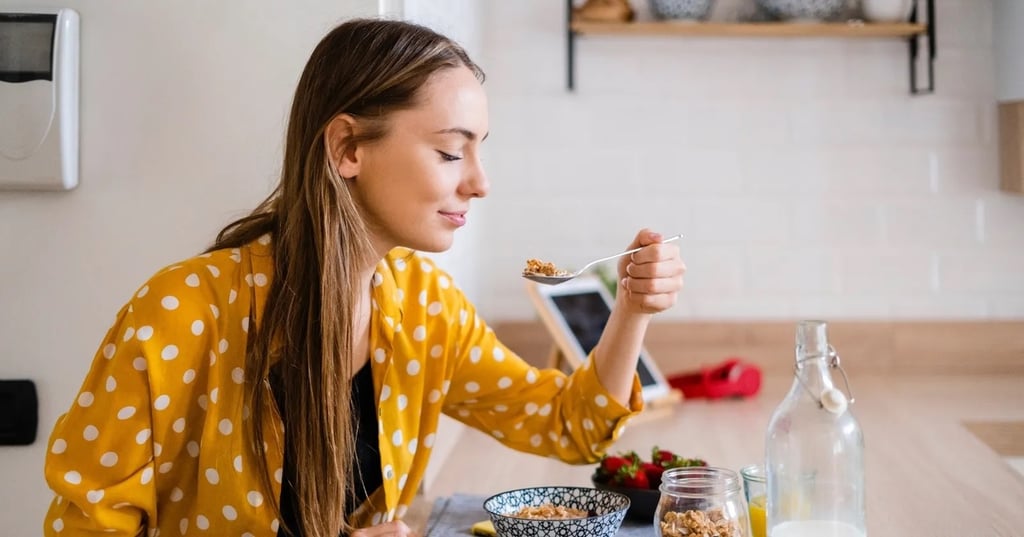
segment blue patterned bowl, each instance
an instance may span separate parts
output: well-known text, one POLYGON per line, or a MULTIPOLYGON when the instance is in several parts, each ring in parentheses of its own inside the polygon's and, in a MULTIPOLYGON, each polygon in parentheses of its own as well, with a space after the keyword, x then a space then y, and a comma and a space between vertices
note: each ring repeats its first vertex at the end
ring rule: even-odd
POLYGON ((648 0, 652 13, 656 18, 666 20, 704 20, 708 15, 712 5, 712 0, 648 0))
POLYGON ((611 537, 616 534, 630 505, 630 500, 625 496, 615 492, 582 487, 553 486, 528 488, 507 491, 491 496, 483 504, 499 537, 611 537), (525 507, 538 507, 544 505, 571 508, 585 511, 590 515, 586 518, 566 519, 541 519, 519 518, 513 516, 525 507))
POLYGON ((847 0, 756 0, 758 5, 775 17, 785 20, 804 20, 813 21, 830 19, 840 14, 845 6, 847 0))

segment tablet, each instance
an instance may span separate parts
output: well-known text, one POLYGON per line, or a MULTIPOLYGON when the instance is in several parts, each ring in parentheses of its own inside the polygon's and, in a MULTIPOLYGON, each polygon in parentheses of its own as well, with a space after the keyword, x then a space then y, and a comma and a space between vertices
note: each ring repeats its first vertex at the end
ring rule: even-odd
MULTIPOLYGON (((527 287, 530 296, 546 328, 551 334, 564 361, 560 365, 568 372, 582 364, 597 343, 609 319, 613 300, 605 285, 596 277, 583 276, 558 285, 543 285, 527 281, 527 287)), ((643 389, 643 400, 649 402, 667 396, 670 390, 669 385, 646 350, 642 348, 637 365, 637 373, 643 389)))

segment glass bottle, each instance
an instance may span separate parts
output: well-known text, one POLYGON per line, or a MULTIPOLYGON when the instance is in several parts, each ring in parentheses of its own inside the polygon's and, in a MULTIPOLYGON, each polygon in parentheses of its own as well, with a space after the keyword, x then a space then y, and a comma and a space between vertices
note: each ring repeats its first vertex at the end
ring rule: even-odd
POLYGON ((722 537, 749 537, 749 514, 738 475, 730 469, 714 467, 684 467, 666 470, 662 476, 661 493, 654 517, 655 534, 659 537, 691 537, 695 535, 714 535, 722 537))
POLYGON ((770 420, 766 436, 767 537, 866 537, 864 442, 861 428, 848 407, 854 400, 834 385, 831 370, 839 370, 844 380, 846 393, 850 392, 848 380, 835 351, 828 343, 826 322, 820 321, 802 321, 797 325, 794 380, 788 393, 775 410, 770 420))

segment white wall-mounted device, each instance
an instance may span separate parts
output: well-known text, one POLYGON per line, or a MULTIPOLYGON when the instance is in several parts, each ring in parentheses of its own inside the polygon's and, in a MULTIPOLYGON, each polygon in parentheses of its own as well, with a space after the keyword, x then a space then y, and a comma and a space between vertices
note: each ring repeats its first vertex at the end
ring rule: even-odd
POLYGON ((78 183, 79 149, 79 15, 73 9, 38 9, 22 12, 0 12, 0 189, 65 190, 74 188, 78 183))

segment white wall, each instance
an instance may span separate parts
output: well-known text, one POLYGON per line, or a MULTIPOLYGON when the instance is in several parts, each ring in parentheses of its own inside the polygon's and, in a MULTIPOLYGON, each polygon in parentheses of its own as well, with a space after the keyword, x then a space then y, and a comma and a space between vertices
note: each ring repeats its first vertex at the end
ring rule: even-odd
POLYGON ((1024 100, 1024 44, 1024 3, 1019 0, 994 0, 994 28, 995 50, 996 84, 996 96, 999 101, 1011 101, 1024 100))
POLYGON ((572 266, 623 248, 641 225, 687 236, 681 243, 689 269, 681 303, 662 318, 732 319, 813 317, 836 318, 1024 318, 1024 199, 998 191, 991 0, 938 0, 937 95, 909 97, 907 44, 901 40, 687 38, 673 37, 584 37, 577 40, 577 92, 565 91, 564 3, 558 1, 488 2, 484 30, 488 86, 492 105, 489 169, 493 184, 482 280, 485 315, 528 319, 534 316, 517 275, 527 257, 539 257, 572 266))
MULTIPOLYGON (((41 476, 45 446, 54 419, 70 405, 98 343, 119 307, 142 281, 160 267, 204 248, 224 223, 243 214, 270 191, 279 169, 283 129, 295 84, 312 47, 337 21, 355 15, 376 15, 377 0, 277 2, 179 0, 139 2, 108 0, 63 2, 81 13, 81 185, 68 193, 0 193, 0 378, 30 378, 36 381, 41 402, 38 442, 28 447, 0 447, 0 536, 40 536, 43 515, 51 497, 41 476)), ((52 2, 20 0, 16 7, 51 6, 52 2)), ((0 10, 11 10, 15 4, 0 1, 0 10)))

